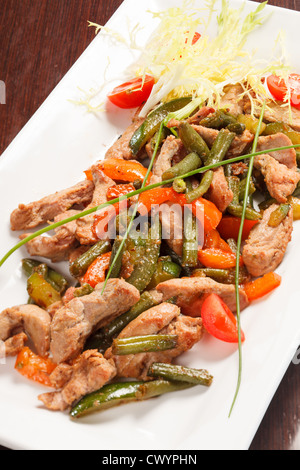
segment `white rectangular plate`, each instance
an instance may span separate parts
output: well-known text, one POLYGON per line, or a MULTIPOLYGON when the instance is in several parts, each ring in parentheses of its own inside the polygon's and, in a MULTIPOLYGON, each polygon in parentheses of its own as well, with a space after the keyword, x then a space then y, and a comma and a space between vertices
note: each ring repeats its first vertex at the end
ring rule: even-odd
MULTIPOLYGON (((283 277, 283 284, 272 296, 248 308, 242 315, 242 326, 247 338, 243 348, 243 372, 241 389, 232 415, 228 416, 235 389, 238 369, 237 348, 207 337, 181 359, 183 364, 208 369, 215 378, 211 389, 194 388, 145 402, 128 405, 73 422, 67 414, 46 411, 36 397, 46 390, 22 377, 14 370, 14 360, 7 360, 5 364, 0 364, 0 443, 14 449, 62 449, 125 450, 248 449, 266 410, 300 342, 300 317, 299 313, 300 295, 298 277, 300 258, 300 226, 298 222, 286 258, 278 271, 283 277)), ((103 84, 107 64, 106 57, 110 59, 109 76, 121 78, 123 72, 134 58, 125 46, 113 45, 104 34, 99 34, 2 156, 0 162, 1 256, 17 242, 17 236, 11 233, 9 227, 10 212, 20 203, 26 203, 74 184, 84 178, 83 171, 104 155, 106 149, 129 124, 131 112, 111 110, 96 117, 69 101, 80 97, 79 88, 86 90, 103 84)), ((287 47, 294 70, 300 72, 300 50, 297 46, 299 30, 299 13, 268 6, 272 14, 266 24, 250 36, 249 47, 258 49, 260 57, 269 58, 276 38, 281 28, 285 28, 287 47)), ((109 22, 109 27, 126 35, 128 31, 125 18, 129 18, 132 25, 138 22, 144 27, 139 38, 144 42, 156 25, 147 10, 158 11, 181 3, 176 0, 149 0, 145 2, 126 0, 109 22)), ((11 257, 0 271, 0 309, 27 302, 26 285, 20 267, 20 261, 27 253, 21 249, 11 257)), ((249 9, 257 8, 257 3, 246 2, 249 9)), ((104 98, 107 90, 111 88, 111 83, 102 93, 104 98)), ((230 3, 237 6, 242 3, 238 0, 230 3)), ((204 1, 198 0, 198 6, 204 5, 204 1)))

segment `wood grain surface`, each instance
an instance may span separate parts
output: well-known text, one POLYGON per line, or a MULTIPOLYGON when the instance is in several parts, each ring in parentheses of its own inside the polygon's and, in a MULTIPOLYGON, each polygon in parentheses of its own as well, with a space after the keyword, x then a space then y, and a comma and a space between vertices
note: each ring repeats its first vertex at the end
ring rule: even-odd
MULTIPOLYGON (((0 104, 0 155, 3 152, 94 38, 94 30, 87 27, 88 19, 104 25, 121 4, 123 0, 1 0, 0 11, 0 81, 4 81, 6 86, 6 104, 0 104)), ((299 365, 291 364, 270 405, 249 450, 300 450, 300 382, 299 365)), ((270 0, 269 4, 300 11, 300 0, 270 0)), ((0 450, 8 450, 1 446, 0 450)))

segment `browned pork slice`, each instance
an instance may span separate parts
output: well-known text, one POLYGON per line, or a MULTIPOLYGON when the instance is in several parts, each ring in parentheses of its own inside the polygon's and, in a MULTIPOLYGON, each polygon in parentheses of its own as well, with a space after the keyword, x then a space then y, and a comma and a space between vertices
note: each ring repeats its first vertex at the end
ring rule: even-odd
POLYGON ((264 154, 255 157, 254 164, 255 168, 261 171, 264 177, 270 195, 280 203, 286 203, 289 196, 293 194, 300 180, 300 173, 294 170, 290 169, 286 166, 280 163, 268 154, 264 154))
POLYGON ((43 356, 48 352, 50 345, 50 329, 51 317, 46 311, 35 305, 22 305, 6 309, 0 314, 0 340, 5 342, 9 339, 23 332, 30 337, 39 355, 43 356))
POLYGON ((129 145, 131 139, 135 131, 141 126, 144 121, 144 118, 136 118, 130 125, 122 135, 107 151, 105 157, 106 159, 111 158, 118 158, 128 160, 137 158, 133 154, 131 149, 129 145))
POLYGON ((155 176, 162 177, 163 173, 171 168, 173 159, 178 155, 182 155, 184 151, 184 147, 182 141, 174 136, 168 136, 165 140, 157 157, 155 160, 153 167, 153 171, 152 171, 155 176))
MULTIPOLYGON (((49 259, 53 262, 56 262, 68 260, 71 253, 74 250, 78 243, 76 238, 77 222, 75 220, 54 230, 55 234, 51 237, 45 236, 39 236, 28 242, 26 245, 27 250, 30 256, 37 256, 49 259)), ((79 213, 80 211, 70 210, 54 218, 54 223, 62 221, 79 213)), ((20 239, 24 239, 30 234, 28 233, 20 236, 20 239)))
MULTIPOLYGON (((282 133, 277 133, 272 135, 259 137, 258 141, 257 150, 258 152, 263 151, 268 154, 268 150, 277 148, 282 147, 291 146, 292 143, 289 137, 282 133)), ((269 155, 276 159, 279 163, 283 164, 289 168, 294 170, 297 168, 296 153, 295 149, 288 149, 284 150, 272 152, 269 155)))
POLYGON ((271 213, 278 208, 278 204, 274 204, 264 212, 263 219, 252 229, 243 249, 243 259, 247 269, 250 274, 255 277, 263 276, 265 274, 274 271, 281 264, 292 236, 293 228, 293 210, 291 209, 288 215, 279 226, 275 228, 268 225, 271 213))
MULTIPOLYGON (((157 286, 157 290, 163 294, 163 301, 175 297, 177 305, 182 308, 190 307, 197 301, 197 310, 199 310, 199 317, 202 304, 207 296, 210 294, 216 294, 220 296, 234 314, 236 311, 236 294, 234 285, 227 285, 219 283, 207 277, 196 277, 190 278, 173 279, 162 283, 157 286)), ((241 310, 245 309, 249 303, 246 295, 244 289, 240 288, 240 300, 241 310)))
POLYGON ((38 398, 42 401, 47 408, 54 411, 63 411, 69 408, 84 396, 101 388, 108 382, 116 376, 116 370, 113 361, 108 361, 96 350, 87 350, 77 360, 73 366, 64 365, 64 364, 58 366, 51 375, 50 378, 54 386, 59 385, 60 391, 41 394, 38 398))
POLYGON ((85 180, 72 187, 48 196, 38 201, 26 205, 22 203, 11 215, 11 229, 15 231, 27 230, 52 220, 57 216, 70 209, 75 205, 84 204, 89 204, 92 200, 94 189, 94 185, 91 181, 85 180))
MULTIPOLYGON (((115 185, 115 182, 104 174, 95 164, 91 169, 95 188, 92 200, 87 209, 96 207, 108 201, 106 196, 108 188, 115 185)), ((76 236, 79 241, 81 245, 91 245, 95 244, 98 240, 92 229, 94 221, 94 214, 92 214, 83 218, 82 218, 77 221, 77 225, 76 236)))
POLYGON ((143 380, 147 380, 149 367, 155 362, 171 363, 173 359, 190 349, 202 338, 202 319, 182 316, 180 310, 177 306, 169 303, 163 303, 141 314, 138 318, 132 321, 121 333, 117 338, 125 338, 135 336, 162 334, 177 335, 177 345, 174 349, 158 352, 144 353, 140 353, 132 355, 120 356, 113 355, 112 348, 108 349, 105 354, 106 359, 113 359, 117 369, 117 375, 121 377, 134 378, 143 380))
POLYGON ((214 203, 221 212, 224 212, 233 200, 234 195, 232 191, 229 187, 225 175, 223 167, 220 167, 214 171, 214 176, 209 191, 207 195, 210 201, 214 203))
POLYGON ((9 338, 4 342, 2 346, 0 344, 0 358, 3 357, 16 356, 23 348, 28 339, 27 335, 23 332, 20 333, 15 335, 9 338))
MULTIPOLYGON (((241 135, 237 135, 234 139, 227 153, 227 157, 232 157, 239 156, 243 154, 248 145, 252 143, 254 139, 254 135, 246 129, 241 135)), ((193 125, 194 128, 205 141, 210 148, 211 148, 219 132, 218 130, 206 127, 199 125, 193 125)))
POLYGON ((224 93, 221 98, 219 108, 222 109, 226 109, 230 114, 236 115, 243 114, 244 101, 242 95, 244 91, 243 87, 239 83, 234 85, 229 85, 224 88, 224 93))
POLYGON ((128 283, 121 279, 109 279, 102 296, 103 283, 99 284, 91 294, 83 297, 73 299, 55 313, 51 325, 51 342, 50 349, 55 363, 65 362, 74 358, 81 352, 88 336, 95 330, 105 325, 123 313, 127 311, 139 300, 140 296, 139 291, 128 283))
POLYGON ((300 131, 300 110, 293 107, 289 108, 288 106, 282 106, 282 103, 279 103, 271 101, 266 104, 268 105, 266 109, 264 117, 266 121, 273 122, 283 122, 297 131, 300 131))

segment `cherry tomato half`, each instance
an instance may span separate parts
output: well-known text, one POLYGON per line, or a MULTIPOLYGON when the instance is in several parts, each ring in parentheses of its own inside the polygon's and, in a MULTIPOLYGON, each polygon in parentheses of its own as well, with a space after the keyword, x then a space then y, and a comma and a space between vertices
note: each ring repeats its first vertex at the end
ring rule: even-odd
MULTIPOLYGON (((202 306, 201 315, 204 327, 211 335, 220 340, 229 343, 238 343, 238 327, 236 318, 228 307, 219 296, 215 294, 210 294, 205 300, 202 306)), ((241 339, 243 343, 246 339, 242 330, 241 333, 241 339)))
POLYGON ((144 103, 149 97, 153 87, 155 80, 153 76, 146 75, 143 80, 143 77, 135 78, 115 88, 112 92, 108 94, 108 99, 115 105, 121 108, 125 109, 129 109, 138 107, 144 103))
POLYGON ((300 75, 295 73, 291 73, 288 78, 288 85, 284 79, 274 75, 270 75, 267 79, 267 84, 270 91, 274 98, 279 101, 286 102, 286 95, 288 91, 288 87, 289 86, 291 90, 291 105, 296 108, 300 110, 300 75))

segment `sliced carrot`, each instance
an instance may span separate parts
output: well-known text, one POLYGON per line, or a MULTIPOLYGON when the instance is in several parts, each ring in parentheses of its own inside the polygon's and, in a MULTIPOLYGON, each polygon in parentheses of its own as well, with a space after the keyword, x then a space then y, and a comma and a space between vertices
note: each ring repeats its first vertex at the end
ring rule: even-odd
POLYGON ((111 251, 102 255, 95 260, 90 266, 85 274, 83 278, 83 283, 89 284, 94 288, 98 284, 105 281, 106 275, 107 270, 109 269, 111 256, 111 251))
POLYGON ((281 280, 282 280, 281 276, 273 272, 266 274, 262 277, 248 283, 244 284, 244 289, 248 298, 250 302, 261 298, 270 293, 281 285, 281 280))
POLYGON ((52 385, 50 378, 50 374, 53 372, 56 367, 56 365, 47 357, 44 358, 37 355, 27 347, 24 347, 17 356, 15 365, 15 369, 22 375, 29 379, 39 383, 43 385, 51 387, 52 385))
MULTIPOLYGON (((230 269, 236 267, 236 254, 231 252, 231 253, 223 251, 219 249, 213 248, 208 249, 199 250, 198 255, 199 262, 204 266, 208 268, 219 269, 230 269)), ((244 265, 243 264, 242 257, 240 260, 240 266, 244 265)))
POLYGON ((205 234, 204 244, 203 248, 206 249, 215 248, 229 253, 233 253, 230 247, 221 237, 219 233, 216 229, 210 231, 205 234))

